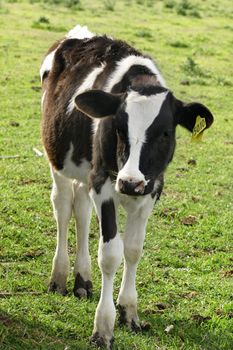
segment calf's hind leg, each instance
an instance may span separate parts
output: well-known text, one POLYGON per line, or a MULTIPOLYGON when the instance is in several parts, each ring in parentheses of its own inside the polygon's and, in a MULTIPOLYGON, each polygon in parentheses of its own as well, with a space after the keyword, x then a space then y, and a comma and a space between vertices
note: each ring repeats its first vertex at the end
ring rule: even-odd
POLYGON ((91 261, 89 253, 88 241, 89 235, 89 229, 92 211, 92 202, 88 192, 88 187, 82 183, 80 184, 76 181, 73 182, 74 200, 74 212, 76 223, 77 247, 77 252, 75 264, 74 269, 75 283, 73 291, 75 296, 80 297, 90 297, 92 293, 91 270, 91 261))
POLYGON ((49 291, 56 291, 64 296, 67 293, 66 286, 67 277, 69 272, 68 242, 68 224, 72 214, 73 198, 72 180, 65 177, 56 173, 51 167, 51 172, 53 180, 53 185, 52 189, 51 198, 54 214, 57 224, 57 244, 55 254, 53 259, 52 270, 49 288, 49 291))

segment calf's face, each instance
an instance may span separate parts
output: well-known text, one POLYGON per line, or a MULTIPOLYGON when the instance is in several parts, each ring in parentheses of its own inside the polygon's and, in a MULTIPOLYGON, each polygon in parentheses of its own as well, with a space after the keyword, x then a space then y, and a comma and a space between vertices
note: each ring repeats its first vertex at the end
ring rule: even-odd
POLYGON ((168 164, 172 159, 175 147, 175 128, 179 124, 192 131, 198 115, 206 119, 206 127, 209 127, 213 121, 212 115, 206 107, 199 103, 185 104, 175 98, 169 90, 159 86, 148 86, 132 90, 126 94, 116 95, 97 90, 91 90, 77 96, 75 101, 77 108, 89 116, 95 118, 107 117, 114 118, 114 123, 116 127, 117 141, 117 155, 118 173, 115 187, 116 191, 125 194, 135 196, 145 195, 153 192, 155 187, 155 182, 158 177, 166 168, 168 164))
POLYGON ((166 167, 172 156, 175 144, 175 127, 172 116, 172 112, 169 109, 169 100, 168 91, 162 88, 157 88, 140 91, 133 90, 129 92, 120 108, 118 110, 115 117, 116 128, 118 137, 118 148, 117 157, 119 170, 116 183, 116 191, 130 195, 143 195, 153 192, 155 180, 166 167))

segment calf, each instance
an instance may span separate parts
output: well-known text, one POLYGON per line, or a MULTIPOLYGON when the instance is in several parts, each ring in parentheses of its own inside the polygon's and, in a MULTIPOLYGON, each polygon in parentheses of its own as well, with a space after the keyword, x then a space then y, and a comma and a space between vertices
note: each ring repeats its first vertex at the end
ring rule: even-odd
POLYGON ((163 175, 167 166, 172 159, 175 147, 175 131, 178 124, 192 132, 198 115, 205 119, 206 129, 213 123, 212 113, 203 105, 198 103, 186 104, 176 98, 166 87, 163 79, 152 59, 142 54, 124 42, 105 36, 97 36, 89 32, 86 27, 77 26, 61 41, 56 43, 49 51, 41 67, 40 73, 43 87, 42 110, 43 114, 42 135, 45 150, 49 161, 53 183, 51 198, 57 225, 57 248, 54 256, 49 290, 66 294, 66 282, 69 270, 69 262, 67 242, 67 230, 69 221, 73 212, 76 221, 77 233, 77 254, 74 269, 75 282, 73 293, 79 297, 89 297, 92 293, 91 270, 88 243, 88 234, 93 202, 99 220, 100 234, 98 261, 102 276, 102 286, 100 300, 96 310, 92 342, 111 348, 116 313, 113 298, 113 284, 114 276, 124 256, 124 270, 122 282, 117 302, 120 315, 120 321, 132 329, 139 330, 140 324, 137 312, 136 269, 142 252, 147 221, 155 203, 159 199, 163 186, 163 175), (120 235, 117 224, 117 209, 121 204, 127 213, 127 220, 124 236, 120 235))

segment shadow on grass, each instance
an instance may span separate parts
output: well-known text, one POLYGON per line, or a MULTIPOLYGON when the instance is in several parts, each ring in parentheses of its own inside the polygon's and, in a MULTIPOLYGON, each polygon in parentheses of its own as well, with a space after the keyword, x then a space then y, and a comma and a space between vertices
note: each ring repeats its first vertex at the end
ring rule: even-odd
POLYGON ((63 335, 58 332, 55 335, 55 331, 39 322, 29 320, 25 317, 16 317, 12 316, 4 311, 0 310, 0 349, 9 350, 75 350, 79 349, 84 350, 94 349, 88 344, 86 339, 81 340, 73 339, 76 338, 72 335, 71 339, 66 339, 70 337, 68 337, 63 335))
MULTIPOLYGON (((225 332, 214 326, 210 318, 203 318, 197 315, 191 319, 175 320, 170 319, 161 315, 146 315, 146 319, 151 322, 152 328, 147 332, 135 336, 124 328, 119 333, 119 327, 117 323, 116 327, 118 335, 113 347, 114 350, 120 350, 141 349, 139 345, 141 339, 148 340, 157 345, 146 347, 149 349, 166 349, 166 345, 170 350, 172 345, 174 349, 228 350, 232 349, 233 341, 232 334, 225 332), (175 326, 170 332, 166 333, 165 328, 169 325, 175 326), (135 337, 135 343, 131 341, 135 337)), ((71 336, 63 334, 63 330, 55 332, 53 328, 35 320, 29 320, 25 317, 14 317, 4 311, 0 310, 0 322, 1 326, 0 337, 0 348, 6 350, 87 350, 96 349, 88 343, 88 339, 79 340, 77 335, 72 334, 71 336)))

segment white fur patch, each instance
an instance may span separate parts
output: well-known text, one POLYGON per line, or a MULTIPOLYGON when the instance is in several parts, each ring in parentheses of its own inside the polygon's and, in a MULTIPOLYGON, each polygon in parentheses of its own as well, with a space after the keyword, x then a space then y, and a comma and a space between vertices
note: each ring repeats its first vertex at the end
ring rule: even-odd
POLYGON ((153 95, 148 96, 142 95, 135 91, 131 91, 128 95, 126 102, 126 113, 128 113, 128 123, 129 137, 131 141, 136 143, 138 141, 145 142, 145 132, 150 126, 158 115, 163 103, 166 98, 168 92, 167 91, 153 95))
POLYGON ((128 159, 126 163, 123 167, 118 174, 115 188, 118 193, 119 191, 119 179, 124 180, 129 180, 130 178, 137 182, 143 181, 146 186, 147 182, 144 176, 139 169, 139 165, 141 150, 143 145, 146 141, 146 132, 155 119, 158 115, 168 92, 163 92, 155 95, 147 96, 138 94, 136 91, 131 91, 128 96, 126 100, 126 112, 128 115, 128 131, 130 147, 130 154, 128 159))
POLYGON ((121 262, 123 253, 123 244, 122 239, 119 233, 117 233, 115 237, 109 240, 111 241, 103 243, 103 238, 101 235, 100 239, 98 256, 98 260, 99 266, 101 266, 105 273, 109 274, 113 274, 116 270, 116 266, 119 266, 121 262))
MULTIPOLYGON (((94 36, 95 34, 89 31, 87 27, 87 26, 80 27, 82 26, 78 25, 71 29, 66 36, 66 39, 78 39, 90 38, 94 36)), ((52 68, 55 52, 56 52, 60 45, 58 47, 46 56, 41 66, 40 70, 40 74, 41 82, 43 77, 43 76, 46 71, 49 72, 52 68)), ((65 38, 64 40, 62 40, 60 44, 63 42, 64 42, 65 38)))
POLYGON ((138 197, 124 196, 126 195, 119 194, 120 202, 120 203, 127 213, 131 215, 138 215, 138 213, 143 211, 143 210, 147 208, 148 202, 152 201, 151 200, 151 194, 146 195, 138 197))
POLYGON ((113 199, 115 196, 114 197, 114 192, 110 178, 109 177, 101 188, 101 190, 100 194, 96 194, 96 193, 92 188, 90 191, 90 195, 93 200, 95 203, 99 203, 99 200, 98 200, 100 197, 100 207, 96 207, 96 209, 97 213, 101 213, 101 207, 102 203, 109 200, 109 199, 113 199))
POLYGON ((115 70, 111 75, 105 87, 104 86, 104 91, 109 92, 112 90, 113 86, 120 82, 124 75, 127 73, 131 66, 136 65, 141 65, 147 67, 152 73, 156 74, 157 78, 161 85, 165 87, 166 85, 164 80, 157 68, 151 59, 139 56, 131 55, 119 61, 115 70))
POLYGON ((102 63, 99 67, 94 68, 91 72, 85 79, 81 85, 82 86, 79 86, 74 94, 71 98, 68 105, 67 110, 67 114, 69 114, 72 112, 75 107, 75 98, 80 94, 92 88, 93 85, 95 81, 98 76, 104 69, 106 64, 102 63))
POLYGON ((101 294, 99 302, 97 307, 95 316, 94 329, 93 333, 98 332, 100 337, 103 337, 106 343, 106 348, 110 350, 110 342, 112 338, 116 314, 116 312, 113 300, 113 286, 114 276, 121 262, 123 254, 123 242, 118 232, 117 235, 107 243, 103 243, 102 237, 100 240, 98 254, 98 261, 102 274, 102 283, 101 294))
POLYGON ((67 153, 64 163, 63 169, 57 172, 59 173, 66 177, 73 179, 77 179, 78 181, 86 184, 87 182, 88 174, 91 168, 91 167, 90 163, 86 160, 84 159, 81 163, 81 165, 77 166, 72 160, 73 150, 74 148, 72 143, 71 143, 69 151, 67 153))
POLYGON ((40 75, 41 81, 42 83, 42 79, 45 72, 49 72, 52 68, 54 57, 55 53, 57 49, 55 50, 54 50, 47 55, 44 60, 41 66, 40 71, 40 75))
POLYGON ((70 30, 66 36, 66 38, 70 39, 73 38, 79 39, 90 38, 94 36, 95 36, 95 34, 89 31, 87 26, 85 26, 81 27, 80 25, 76 25, 73 29, 70 30))

